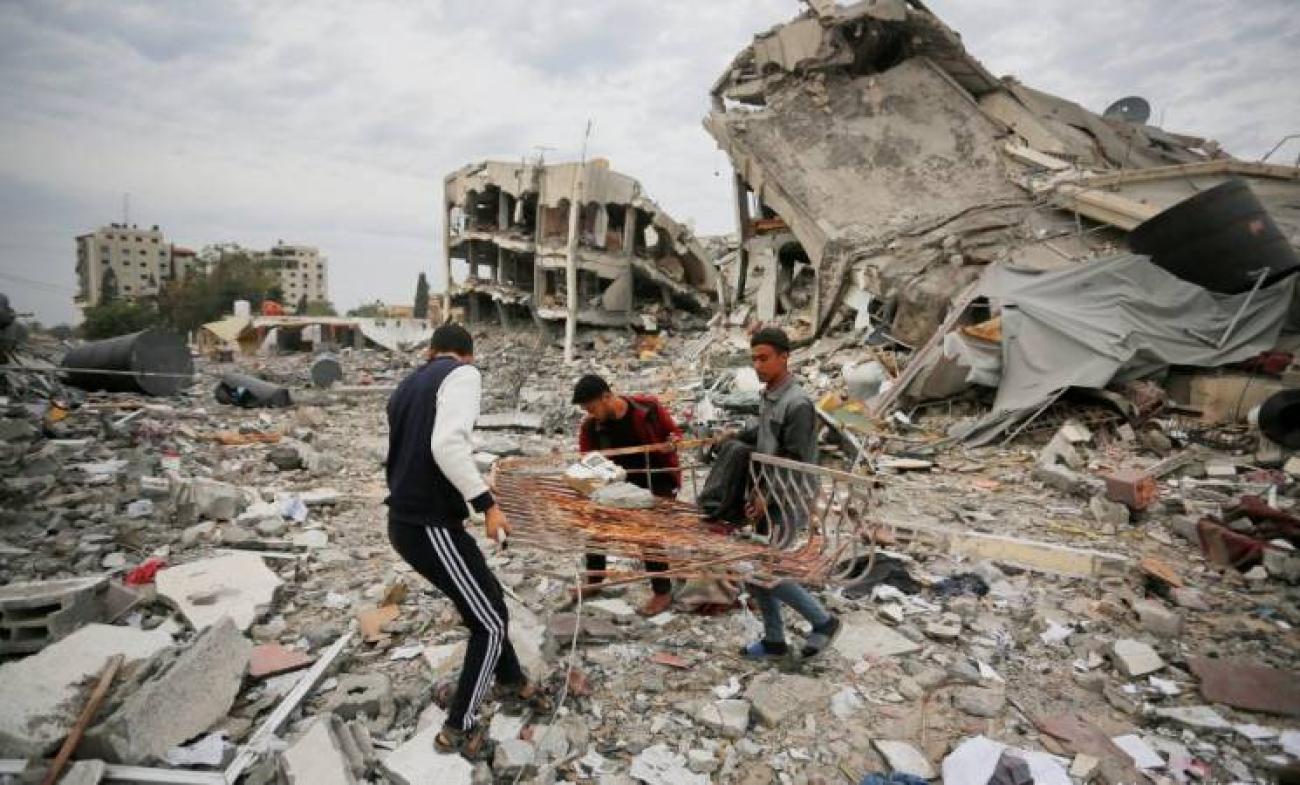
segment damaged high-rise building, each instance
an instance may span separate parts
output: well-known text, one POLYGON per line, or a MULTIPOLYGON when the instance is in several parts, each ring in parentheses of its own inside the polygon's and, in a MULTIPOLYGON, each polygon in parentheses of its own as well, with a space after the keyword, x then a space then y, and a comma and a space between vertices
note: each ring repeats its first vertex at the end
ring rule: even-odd
POLYGON ((711 259, 686 226, 676 222, 645 194, 637 180, 612 170, 606 161, 598 158, 582 164, 485 161, 464 167, 446 177, 444 205, 444 274, 450 282, 455 261, 467 266, 466 277, 448 287, 448 308, 463 308, 467 320, 564 320, 568 315, 568 264, 571 256, 577 271, 577 323, 610 326, 645 322, 659 305, 680 313, 708 314, 717 295, 717 277, 711 259), (581 206, 573 222, 569 213, 576 196, 581 206))
POLYGON ((714 85, 706 128, 733 162, 740 248, 721 264, 732 297, 754 309, 759 320, 783 319, 806 335, 821 334, 847 317, 879 327, 900 345, 920 347, 944 320, 952 304, 995 262, 1023 269, 1056 269, 1122 246, 1128 230, 1177 202, 1235 176, 1244 178, 1289 237, 1300 223, 1294 169, 1231 160, 1213 141, 1170 133, 1146 124, 1143 101, 1120 102, 1103 116, 1009 78, 996 78, 964 49, 960 37, 916 0, 877 0, 843 5, 819 0, 798 18, 759 35, 734 60, 714 85))

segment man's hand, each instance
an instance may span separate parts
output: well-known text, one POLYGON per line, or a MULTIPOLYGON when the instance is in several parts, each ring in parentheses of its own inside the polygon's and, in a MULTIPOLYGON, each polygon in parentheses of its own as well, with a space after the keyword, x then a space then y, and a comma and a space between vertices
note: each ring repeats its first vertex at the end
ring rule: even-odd
POLYGON ((501 543, 511 533, 512 529, 499 505, 494 504, 485 514, 485 528, 488 538, 494 542, 501 543))

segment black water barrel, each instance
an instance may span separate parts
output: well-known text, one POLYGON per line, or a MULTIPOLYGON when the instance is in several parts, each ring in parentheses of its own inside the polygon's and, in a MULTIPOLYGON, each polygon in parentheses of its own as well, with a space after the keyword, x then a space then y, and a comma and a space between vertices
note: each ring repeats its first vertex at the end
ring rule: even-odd
POLYGON ((218 403, 246 408, 284 408, 292 405, 291 397, 288 389, 257 377, 236 373, 226 373, 213 392, 218 403))
POLYGON ((69 351, 61 363, 64 368, 78 370, 67 375, 66 383, 87 391, 135 392, 153 396, 169 396, 192 384, 194 368, 189 350, 181 335, 162 330, 150 329, 141 332, 84 344, 69 351), (112 371, 117 373, 95 373, 95 371, 112 371))
POLYGON ((1150 256, 1155 264, 1181 278, 1211 291, 1228 294, 1245 292, 1252 288, 1261 269, 1270 269, 1265 286, 1300 269, 1300 258, 1245 181, 1239 178, 1232 178, 1222 184, 1191 197, 1167 209, 1136 227, 1129 235, 1129 246, 1134 252, 1150 256))
POLYGON ((310 372, 313 385, 318 388, 328 388, 342 379, 343 375, 341 364, 335 356, 328 354, 321 354, 314 361, 311 367, 310 372))
POLYGON ((1278 392, 1266 399, 1259 410, 1258 419, 1260 430, 1272 441, 1289 450, 1300 449, 1300 390, 1292 389, 1278 392))

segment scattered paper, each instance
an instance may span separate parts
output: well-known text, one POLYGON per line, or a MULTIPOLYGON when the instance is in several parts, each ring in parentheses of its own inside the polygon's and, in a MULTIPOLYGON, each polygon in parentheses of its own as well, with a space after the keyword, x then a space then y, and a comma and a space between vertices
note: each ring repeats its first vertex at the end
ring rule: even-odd
POLYGON ((167 751, 165 755, 166 761, 173 766, 218 766, 223 762, 226 746, 224 734, 214 732, 189 745, 175 747, 167 751))

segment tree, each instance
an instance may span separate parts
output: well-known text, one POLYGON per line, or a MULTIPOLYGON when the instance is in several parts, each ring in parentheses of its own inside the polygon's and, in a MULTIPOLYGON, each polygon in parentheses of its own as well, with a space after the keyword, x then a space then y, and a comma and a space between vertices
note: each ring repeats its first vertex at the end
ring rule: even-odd
POLYGON ((427 318, 429 307, 429 286, 425 273, 421 272, 418 277, 413 308, 413 317, 417 319, 422 319, 427 318))
POLYGON ((296 306, 296 313, 299 315, 306 315, 308 310, 309 304, 308 296, 305 292, 300 298, 296 306))
POLYGON ((151 301, 111 300, 86 309, 84 313, 84 319, 79 328, 80 335, 87 340, 98 340, 133 333, 159 325, 162 320, 155 305, 151 301))
POLYGON ((227 254, 220 259, 208 274, 196 274, 181 281, 170 281, 159 295, 159 307, 163 320, 169 325, 181 331, 193 331, 203 324, 220 319, 233 311, 233 303, 238 300, 248 300, 255 311, 259 309, 263 301, 271 298, 278 286, 274 275, 244 254, 227 254))
POLYGON ((359 318, 374 318, 379 317, 385 312, 385 306, 383 302, 378 300, 371 303, 365 303, 358 307, 351 309, 347 312, 347 316, 359 318))
POLYGON ((315 301, 307 302, 304 295, 303 301, 306 305, 300 305, 299 315, 316 316, 328 316, 332 317, 338 315, 332 303, 325 301, 315 301))

